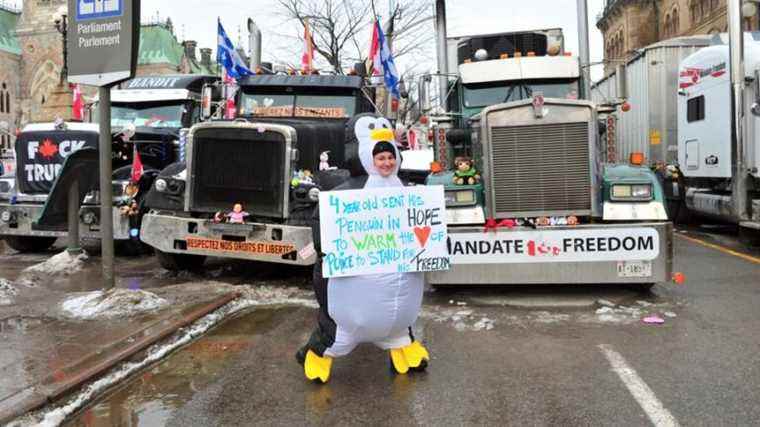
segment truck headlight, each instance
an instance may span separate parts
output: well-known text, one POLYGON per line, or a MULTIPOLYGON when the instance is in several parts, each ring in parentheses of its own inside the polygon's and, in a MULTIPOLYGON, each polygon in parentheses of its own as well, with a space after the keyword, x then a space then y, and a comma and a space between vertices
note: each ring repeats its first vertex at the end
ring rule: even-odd
POLYGON ((319 198, 320 189, 316 187, 312 188, 308 191, 308 197, 311 201, 316 202, 318 202, 319 198))
POLYGON ((637 184, 633 185, 625 184, 616 184, 612 186, 611 195, 611 199, 619 201, 648 201, 652 199, 652 188, 651 184, 637 184))
POLYGON ((453 190, 445 191, 445 200, 446 206, 468 206, 476 204, 475 190, 470 189, 464 190, 453 190))
POLYGON ((167 187, 167 183, 166 180, 160 178, 155 181, 154 185, 157 191, 162 192, 166 191, 167 187))
POLYGON ((2 211, 4 212, 0 213, 0 219, 2 222, 9 223, 11 219, 11 212, 9 211, 2 211))

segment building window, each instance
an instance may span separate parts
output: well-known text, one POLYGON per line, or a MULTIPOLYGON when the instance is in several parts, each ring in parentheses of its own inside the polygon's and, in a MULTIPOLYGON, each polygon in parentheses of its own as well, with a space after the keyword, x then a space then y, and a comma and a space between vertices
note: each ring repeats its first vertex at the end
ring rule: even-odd
POLYGON ((7 85, 4 81, 0 86, 0 113, 10 113, 10 98, 7 85))
POLYGON ((705 100, 704 95, 697 96, 699 97, 692 98, 687 101, 687 122, 692 122, 702 120, 705 118, 705 100))
POLYGON ((680 23, 679 12, 678 8, 674 8, 672 14, 672 22, 673 34, 674 36, 679 34, 680 32, 680 23))

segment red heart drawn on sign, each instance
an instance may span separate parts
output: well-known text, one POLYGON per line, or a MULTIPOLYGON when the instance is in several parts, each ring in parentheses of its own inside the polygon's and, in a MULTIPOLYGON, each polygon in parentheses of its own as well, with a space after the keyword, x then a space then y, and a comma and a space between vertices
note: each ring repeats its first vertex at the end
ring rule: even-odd
POLYGON ((421 247, 425 246, 431 232, 431 228, 430 226, 426 226, 424 227, 416 227, 414 228, 414 232, 417 238, 420 243, 421 247))

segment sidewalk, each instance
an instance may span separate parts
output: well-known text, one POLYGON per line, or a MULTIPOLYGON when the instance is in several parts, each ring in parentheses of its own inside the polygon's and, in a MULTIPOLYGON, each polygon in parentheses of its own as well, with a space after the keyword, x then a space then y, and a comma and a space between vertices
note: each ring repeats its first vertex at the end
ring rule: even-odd
MULTIPOLYGON (((88 259, 81 272, 63 277, 38 275, 31 278, 23 274, 10 281, 3 278, 4 272, 12 271, 4 265, 14 262, 15 255, 6 254, 0 260, 0 291, 4 288, 6 297, 10 295, 11 304, 0 305, 0 422, 1 426, 16 417, 66 395, 118 363, 237 297, 231 286, 216 282, 204 281, 153 288, 148 290, 167 302, 162 307, 148 312, 85 320, 73 318, 62 307, 62 303, 70 298, 87 294, 70 292, 61 282, 77 282, 78 291, 96 290, 101 286, 99 280, 93 280, 93 272, 100 268, 99 260, 88 259)), ((117 285, 123 294, 141 295, 133 280, 118 280, 117 285)), ((135 263, 151 261, 137 259, 135 263)), ((124 305, 134 302, 126 299, 124 305)))

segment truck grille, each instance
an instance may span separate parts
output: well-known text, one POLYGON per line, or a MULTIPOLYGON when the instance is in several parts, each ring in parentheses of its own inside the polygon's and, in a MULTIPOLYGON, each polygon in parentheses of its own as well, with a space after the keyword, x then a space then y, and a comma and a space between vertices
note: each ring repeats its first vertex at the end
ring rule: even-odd
POLYGON ((493 164, 491 175, 493 181, 495 213, 496 217, 508 217, 542 215, 566 215, 572 213, 581 214, 591 210, 591 181, 589 167, 588 123, 583 122, 575 123, 547 124, 507 127, 492 127, 491 138, 493 164))
POLYGON ((235 203, 241 203, 244 210, 253 215, 275 217, 283 217, 285 198, 285 180, 290 180, 285 175, 285 140, 282 134, 269 131, 261 133, 255 129, 223 128, 198 129, 193 136, 192 169, 191 174, 192 180, 191 211, 230 211, 235 203))

